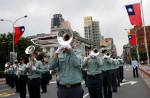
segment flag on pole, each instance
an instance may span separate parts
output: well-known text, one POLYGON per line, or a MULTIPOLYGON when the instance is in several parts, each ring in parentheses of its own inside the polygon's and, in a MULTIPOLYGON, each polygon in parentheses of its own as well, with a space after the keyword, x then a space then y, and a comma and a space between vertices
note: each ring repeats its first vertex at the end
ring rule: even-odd
POLYGON ((134 34, 129 34, 128 37, 130 45, 134 47, 135 45, 136 47, 136 35, 134 34))
POLYGON ((18 42, 20 38, 25 30, 25 27, 23 26, 19 26, 21 27, 15 27, 14 42, 14 44, 15 46, 18 42))
POLYGON ((136 4, 127 5, 125 6, 130 20, 130 23, 135 26, 141 26, 142 24, 141 11, 140 3, 136 3, 136 4))

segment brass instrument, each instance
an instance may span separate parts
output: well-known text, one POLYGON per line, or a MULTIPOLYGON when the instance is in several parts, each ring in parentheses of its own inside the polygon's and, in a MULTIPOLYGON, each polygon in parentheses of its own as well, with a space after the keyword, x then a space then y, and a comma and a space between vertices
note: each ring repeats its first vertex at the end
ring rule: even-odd
POLYGON ((60 30, 57 35, 57 38, 58 42, 61 46, 65 46, 70 44, 73 38, 73 32, 70 30, 60 30))

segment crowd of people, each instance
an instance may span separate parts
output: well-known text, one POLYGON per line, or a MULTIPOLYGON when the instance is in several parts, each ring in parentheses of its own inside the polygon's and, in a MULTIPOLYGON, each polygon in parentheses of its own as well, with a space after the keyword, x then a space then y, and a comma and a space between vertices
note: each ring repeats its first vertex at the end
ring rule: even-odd
POLYGON ((20 93, 20 98, 26 98, 26 86, 28 87, 29 95, 30 98, 40 98, 40 89, 42 89, 42 93, 46 93, 47 91, 47 86, 52 76, 49 71, 57 69, 57 77, 56 81, 57 81, 58 90, 57 94, 58 98, 83 98, 83 95, 84 91, 82 87, 81 83, 84 79, 85 83, 85 84, 88 89, 90 98, 112 98, 112 92, 117 92, 120 85, 124 77, 123 76, 123 60, 119 58, 113 57, 109 54, 107 50, 103 50, 102 52, 103 56, 99 56, 99 52, 96 48, 92 49, 90 54, 83 60, 77 56, 71 47, 64 47, 66 48, 59 47, 54 54, 51 63, 42 53, 38 54, 39 53, 35 52, 30 55, 28 60, 27 60, 22 57, 21 57, 17 60, 14 61, 16 62, 12 65, 9 63, 5 64, 6 82, 11 88, 16 88, 16 92, 20 93))
POLYGON ((18 93, 20 94, 20 98, 26 98, 26 86, 28 86, 28 89, 30 98, 40 98, 40 88, 42 89, 42 93, 46 93, 47 91, 47 86, 52 78, 52 76, 48 68, 48 59, 43 56, 42 54, 38 55, 37 53, 33 53, 29 58, 27 61, 25 58, 21 57, 17 60, 15 60, 14 64, 12 64, 8 62, 5 65, 6 85, 7 84, 12 88, 16 87, 16 93, 18 93))
MULTIPOLYGON (((20 98, 26 98, 26 84, 28 87, 29 97, 32 98, 40 98, 41 94, 40 89, 42 89, 42 92, 45 93, 47 92, 47 84, 49 83, 50 77, 52 77, 49 71, 52 70, 57 70, 56 75, 57 73, 57 79, 56 77, 57 85, 57 97, 60 98, 83 98, 84 91, 82 85, 83 79, 85 82, 85 84, 88 89, 89 94, 90 98, 112 98, 112 92, 117 92, 121 82, 122 82, 124 77, 123 74, 123 60, 120 58, 114 57, 110 54, 108 50, 104 50, 100 52, 95 48, 91 49, 91 50, 88 56, 83 59, 76 53, 74 49, 73 50, 70 44, 68 45, 60 46, 54 53, 51 59, 52 60, 50 60, 41 53, 35 51, 33 52, 24 51, 27 53, 25 54, 30 54, 29 58, 30 59, 26 60, 22 57, 15 61, 16 62, 12 65, 8 62, 5 67, 6 67, 5 74, 6 72, 6 83, 12 87, 16 86, 16 92, 19 92, 20 96, 20 98)), ((64 33, 63 37, 65 41, 69 39, 70 39, 69 35, 65 34, 64 33)), ((32 46, 28 48, 27 49, 27 50, 31 50, 36 49, 32 46)))

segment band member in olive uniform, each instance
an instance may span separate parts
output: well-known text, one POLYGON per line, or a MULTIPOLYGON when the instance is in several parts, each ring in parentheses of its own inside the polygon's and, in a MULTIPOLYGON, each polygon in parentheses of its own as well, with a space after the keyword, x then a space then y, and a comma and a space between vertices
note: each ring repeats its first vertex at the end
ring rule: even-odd
POLYGON ((18 71, 19 65, 17 60, 15 60, 15 62, 13 66, 14 70, 14 74, 15 72, 14 77, 16 89, 16 93, 20 92, 19 91, 19 84, 18 75, 18 71))
POLYGON ((21 56, 19 60, 20 64, 18 70, 18 76, 19 84, 19 88, 20 98, 26 98, 26 91, 27 77, 27 70, 26 69, 27 65, 25 63, 25 59, 22 57, 21 56))
POLYGON ((110 58, 110 54, 106 52, 108 51, 106 50, 102 51, 102 52, 104 56, 103 57, 103 82, 104 94, 104 98, 112 98, 112 88, 111 90, 112 84, 112 78, 111 65, 112 67, 111 63, 112 65, 112 60, 110 58))
POLYGON ((15 87, 15 79, 14 81, 15 77, 14 79, 15 72, 14 68, 12 64, 11 63, 7 70, 8 73, 9 85, 12 89, 13 88, 15 87))
POLYGON ((122 82, 124 78, 124 72, 123 67, 124 63, 122 59, 120 58, 118 59, 119 63, 119 67, 120 77, 120 82, 122 82))
POLYGON ((85 67, 87 67, 87 85, 89 93, 90 98, 103 98, 102 91, 102 66, 103 68, 102 58, 98 57, 99 53, 97 49, 95 47, 91 52, 91 53, 88 58, 84 61, 83 65, 83 69, 85 67))
POLYGON ((45 69, 44 71, 42 67, 43 67, 41 60, 44 58, 40 55, 37 55, 37 53, 33 53, 30 58, 29 61, 28 66, 27 64, 28 72, 28 85, 29 97, 32 98, 40 98, 41 97, 40 94, 40 89, 41 79, 40 81, 41 74, 45 72, 45 69))
POLYGON ((57 94, 58 98, 83 98, 83 90, 81 85, 82 79, 81 64, 81 60, 76 56, 72 50, 73 49, 69 46, 65 47, 59 47, 55 53, 54 52, 53 60, 49 67, 51 69, 59 68, 58 69, 57 79, 58 83, 58 90, 57 94))
POLYGON ((7 62, 5 65, 5 69, 4 73, 5 73, 6 84, 8 85, 9 84, 9 80, 8 69, 10 65, 10 62, 7 62))
POLYGON ((45 58, 42 60, 43 66, 43 70, 45 70, 44 74, 43 72, 41 78, 41 83, 42 93, 46 93, 47 91, 47 85, 49 81, 49 77, 50 75, 48 67, 48 60, 49 59, 45 58))
POLYGON ((112 60, 113 71, 112 76, 112 90, 113 92, 117 92, 118 91, 118 87, 117 89, 118 86, 117 77, 117 66, 119 65, 117 65, 115 57, 113 57, 112 60))

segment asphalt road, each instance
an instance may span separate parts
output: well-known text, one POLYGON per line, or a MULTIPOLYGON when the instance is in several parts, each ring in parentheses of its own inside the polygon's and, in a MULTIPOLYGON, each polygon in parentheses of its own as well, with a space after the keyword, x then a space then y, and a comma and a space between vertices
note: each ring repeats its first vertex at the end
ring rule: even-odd
MULTIPOLYGON (((133 78, 132 74, 132 70, 128 67, 126 67, 125 70, 125 80, 121 87, 119 87, 119 91, 117 93, 113 93, 113 98, 150 98, 150 89, 146 84, 141 77, 139 78, 133 78)), ((19 98, 19 94, 14 93, 15 90, 13 89, 8 88, 8 86, 5 86, 4 84, 4 86, 0 88, 0 98, 19 98)), ((57 98, 57 89, 55 81, 53 80, 48 86, 48 92, 44 94, 41 94, 41 98, 57 98)), ((82 98, 90 98, 88 94, 87 88, 86 88, 83 83, 84 95, 84 97, 82 98)), ((29 98, 28 94, 27 97, 28 98, 29 98)))

